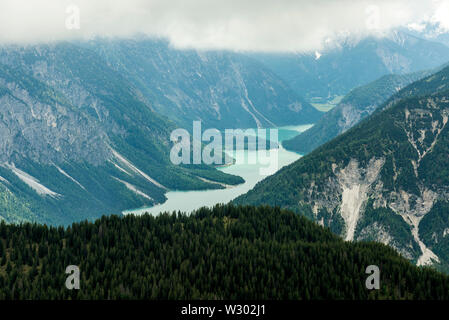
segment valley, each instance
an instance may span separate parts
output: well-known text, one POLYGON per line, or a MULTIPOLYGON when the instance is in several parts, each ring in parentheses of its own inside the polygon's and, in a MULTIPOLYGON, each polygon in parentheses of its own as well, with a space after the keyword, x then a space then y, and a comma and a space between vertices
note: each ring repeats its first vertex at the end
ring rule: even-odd
POLYGON ((165 202, 167 190, 185 191, 190 190, 223 189, 223 185, 238 185, 244 182, 242 178, 224 172, 207 165, 189 166, 174 165, 170 160, 170 133, 178 127, 191 128, 193 120, 201 121, 206 128, 228 128, 302 124, 315 122, 322 114, 303 100, 280 79, 251 58, 232 53, 222 54, 172 50, 165 41, 146 39, 136 41, 103 41, 47 44, 31 46, 0 46, 0 131, 3 136, 0 146, 0 188, 5 195, 0 201, 0 218, 8 222, 21 222, 25 221, 65 225, 85 219, 95 219, 103 215, 118 214, 127 209, 165 202), (204 77, 191 78, 199 67, 204 77), (180 91, 179 83, 190 84, 180 91))
MULTIPOLYGON (((242 157, 247 160, 239 164, 235 164, 218 169, 227 174, 242 177, 245 182, 236 186, 228 186, 224 189, 212 190, 190 191, 170 191, 165 194, 167 200, 163 204, 132 210, 125 210, 123 214, 135 214, 139 215, 147 213, 155 215, 165 212, 169 212, 180 211, 189 213, 202 207, 211 207, 217 204, 224 204, 245 193, 252 189, 258 182, 265 178, 259 171, 261 167, 267 166, 259 161, 253 164, 246 161, 251 157, 256 158, 257 151, 239 150, 235 150, 231 157, 242 157)), ((267 151, 267 152, 274 153, 278 160, 278 168, 276 171, 300 158, 299 154, 284 149, 281 144, 279 149, 267 151)), ((298 134, 311 127, 311 125, 302 125, 298 126, 290 126, 277 128, 279 136, 279 143, 289 138, 293 135, 298 134)))

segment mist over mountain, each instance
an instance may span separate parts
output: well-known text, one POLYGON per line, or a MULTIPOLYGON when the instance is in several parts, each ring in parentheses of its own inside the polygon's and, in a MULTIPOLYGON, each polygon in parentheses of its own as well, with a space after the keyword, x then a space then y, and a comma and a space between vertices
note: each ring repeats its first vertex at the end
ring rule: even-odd
POLYGON ((424 21, 420 23, 413 23, 405 27, 400 28, 401 31, 405 32, 420 38, 435 42, 439 42, 447 46, 449 45, 449 33, 446 25, 440 21, 424 21))
POLYGON ((344 96, 353 88, 367 84, 385 75, 392 74, 405 74, 433 68, 446 63, 449 56, 449 48, 440 43, 419 38, 402 31, 392 31, 386 36, 358 38, 350 35, 344 37, 340 40, 335 41, 322 51, 313 53, 265 54, 256 53, 251 55, 269 67, 283 79, 299 94, 306 98, 310 102, 325 102, 339 96, 344 96))

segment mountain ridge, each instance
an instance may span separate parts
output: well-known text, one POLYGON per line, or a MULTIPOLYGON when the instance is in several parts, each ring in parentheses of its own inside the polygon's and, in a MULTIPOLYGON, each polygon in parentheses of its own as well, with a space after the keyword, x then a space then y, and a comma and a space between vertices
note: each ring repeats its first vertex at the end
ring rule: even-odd
POLYGON ((372 113, 395 93, 407 85, 431 73, 424 71, 406 75, 386 75, 375 81, 364 86, 353 89, 343 98, 339 104, 329 111, 311 128, 291 139, 282 143, 286 149, 295 151, 304 154, 308 153, 338 135, 344 132, 372 113))

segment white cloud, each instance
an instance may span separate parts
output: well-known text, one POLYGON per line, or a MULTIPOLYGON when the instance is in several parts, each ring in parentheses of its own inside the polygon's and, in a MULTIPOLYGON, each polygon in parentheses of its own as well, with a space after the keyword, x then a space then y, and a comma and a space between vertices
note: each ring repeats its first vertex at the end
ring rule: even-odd
POLYGON ((406 26, 411 30, 415 31, 420 32, 424 31, 426 28, 426 24, 424 23, 411 23, 406 26))
POLYGON ((435 6, 436 8, 433 15, 431 16, 430 20, 431 22, 439 24, 440 28, 446 31, 449 31, 449 0, 441 0, 439 1, 434 1, 435 6))
POLYGON ((288 51, 321 50, 326 39, 332 39, 339 35, 348 33, 361 36, 387 31, 393 28, 421 22, 426 16, 446 23, 449 29, 448 12, 441 3, 446 1, 419 0, 290 0, 105 0, 0 0, 0 43, 24 43, 50 41, 99 36, 112 36, 127 37, 138 33, 167 38, 174 46, 185 48, 275 51, 288 51), (69 15, 65 12, 70 3, 80 8, 80 29, 67 30, 66 21, 69 15))

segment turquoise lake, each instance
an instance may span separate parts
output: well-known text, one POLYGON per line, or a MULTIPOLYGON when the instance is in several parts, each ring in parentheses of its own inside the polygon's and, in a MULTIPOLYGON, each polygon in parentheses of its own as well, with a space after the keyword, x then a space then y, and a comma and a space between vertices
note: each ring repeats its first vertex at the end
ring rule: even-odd
MULTIPOLYGON (((247 160, 242 163, 239 163, 218 169, 226 173, 241 176, 245 181, 245 183, 224 189, 214 190, 190 191, 170 191, 166 193, 167 201, 161 204, 152 207, 148 207, 124 211, 123 214, 142 214, 147 213, 156 215, 162 212, 170 212, 177 211, 190 212, 204 206, 210 207, 220 203, 227 203, 240 195, 245 193, 252 189, 257 183, 268 176, 262 175, 260 169, 268 166, 258 161, 251 163, 247 160)), ((280 142, 287 140, 310 128, 313 125, 301 125, 297 126, 287 126, 278 128, 278 138, 280 142)), ((279 170, 283 167, 299 159, 301 155, 297 153, 285 150, 281 145, 277 152, 278 163, 275 171, 279 170)), ((233 153, 234 158, 238 156, 248 159, 254 156, 257 160, 257 151, 238 150, 233 153)))

